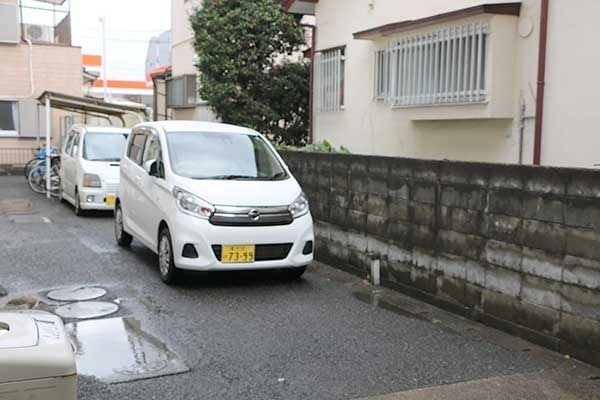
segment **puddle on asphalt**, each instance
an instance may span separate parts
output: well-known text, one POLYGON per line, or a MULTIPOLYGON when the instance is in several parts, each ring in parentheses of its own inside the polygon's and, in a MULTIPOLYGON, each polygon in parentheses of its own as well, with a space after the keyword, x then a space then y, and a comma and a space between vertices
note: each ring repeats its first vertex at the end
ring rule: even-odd
POLYGON ((412 313, 396 305, 392 304, 385 299, 377 292, 356 291, 352 293, 357 299, 361 301, 378 307, 383 308, 405 317, 415 319, 415 318, 426 319, 418 314, 412 313))
POLYGON ((106 295, 107 291, 104 289, 96 287, 72 287, 69 288, 54 290, 48 293, 47 296, 49 299, 57 301, 80 301, 91 300, 99 298, 106 295))
POLYGON ((432 318, 431 313, 428 308, 424 307, 418 303, 407 301, 388 295, 383 295, 382 290, 378 289, 362 289, 361 288, 353 290, 353 296, 361 301, 375 306, 392 312, 403 317, 425 321, 434 324, 438 328, 448 333, 455 334, 459 334, 456 330, 444 324, 442 320, 432 318))
POLYGON ((143 331, 139 321, 129 317, 74 322, 67 324, 66 328, 76 349, 77 374, 93 376, 106 383, 118 383, 186 372, 190 371, 167 346, 155 337, 143 331))
POLYGON ((54 313, 63 318, 70 319, 87 319, 103 317, 116 312, 119 308, 116 304, 108 302, 96 301, 83 301, 81 302, 77 302, 57 307, 54 311, 54 313))

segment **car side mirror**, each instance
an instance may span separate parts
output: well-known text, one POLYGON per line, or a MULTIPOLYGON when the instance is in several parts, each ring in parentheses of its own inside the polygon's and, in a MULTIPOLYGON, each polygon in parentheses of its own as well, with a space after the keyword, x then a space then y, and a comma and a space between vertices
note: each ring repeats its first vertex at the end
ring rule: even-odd
POLYGON ((144 165, 144 170, 151 176, 159 177, 158 176, 158 164, 157 160, 148 160, 144 165))

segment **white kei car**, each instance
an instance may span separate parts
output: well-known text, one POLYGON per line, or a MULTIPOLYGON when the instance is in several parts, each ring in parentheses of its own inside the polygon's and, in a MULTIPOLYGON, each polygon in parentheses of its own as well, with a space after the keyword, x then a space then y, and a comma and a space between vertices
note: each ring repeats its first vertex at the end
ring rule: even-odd
POLYGON ((76 215, 80 215, 86 210, 110 210, 114 209, 119 180, 119 168, 121 159, 124 154, 126 144, 130 129, 113 127, 99 126, 73 125, 65 137, 61 157, 60 181, 61 179, 59 198, 72 204, 76 215))
POLYGON ((128 247, 134 237, 157 254, 161 278, 167 283, 172 283, 180 270, 212 271, 237 270, 282 269, 291 278, 300 277, 313 259, 314 236, 313 223, 306 196, 280 156, 269 142, 257 132, 246 128, 224 124, 193 121, 160 121, 140 124, 133 128, 127 144, 126 154, 121 163, 121 176, 115 209, 115 232, 117 244, 128 247))

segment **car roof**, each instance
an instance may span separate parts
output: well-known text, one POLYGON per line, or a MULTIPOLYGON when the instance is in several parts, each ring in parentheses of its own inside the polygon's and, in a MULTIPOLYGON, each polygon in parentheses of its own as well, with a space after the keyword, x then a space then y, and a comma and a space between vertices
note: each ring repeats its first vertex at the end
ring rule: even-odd
POLYGON ((165 133, 176 132, 180 133, 191 132, 223 133, 253 135, 258 135, 259 133, 251 129, 245 127, 221 123, 189 120, 187 121, 181 120, 172 120, 168 121, 160 121, 140 123, 134 127, 145 127, 162 129, 165 133))
POLYGON ((110 126, 86 125, 80 124, 76 124, 71 127, 74 129, 79 129, 86 132, 91 133, 120 133, 125 134, 131 132, 131 129, 127 128, 110 126))

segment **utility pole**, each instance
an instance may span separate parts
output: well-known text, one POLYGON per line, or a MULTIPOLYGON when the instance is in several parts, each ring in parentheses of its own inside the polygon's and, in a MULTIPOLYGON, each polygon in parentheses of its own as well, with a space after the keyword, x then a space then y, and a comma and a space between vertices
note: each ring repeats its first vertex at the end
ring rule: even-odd
POLYGON ((106 46, 105 23, 105 18, 100 16, 99 21, 102 25, 102 66, 103 88, 103 98, 105 102, 109 96, 107 88, 107 83, 106 58, 106 46))

